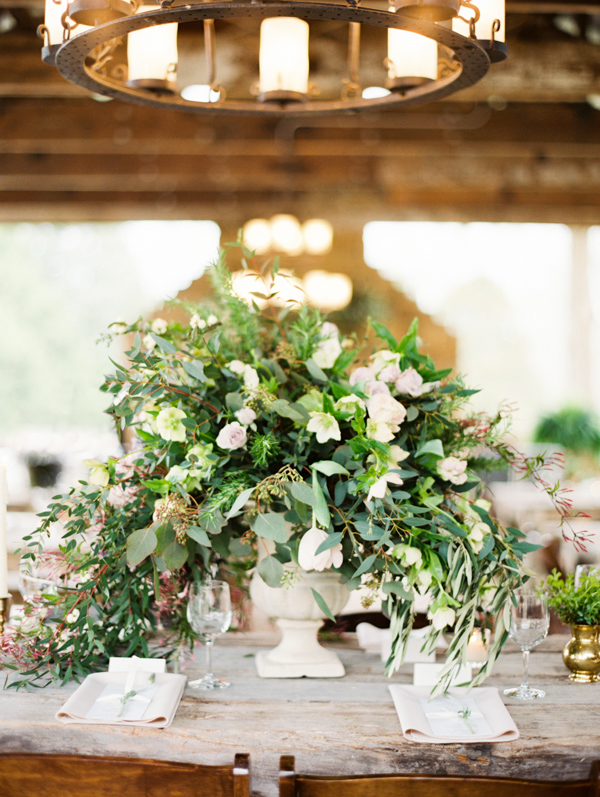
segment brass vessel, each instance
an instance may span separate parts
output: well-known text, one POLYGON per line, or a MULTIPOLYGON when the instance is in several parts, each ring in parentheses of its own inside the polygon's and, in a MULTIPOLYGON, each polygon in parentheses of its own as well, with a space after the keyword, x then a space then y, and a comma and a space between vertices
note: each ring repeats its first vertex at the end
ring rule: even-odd
POLYGON ((570 680, 581 683, 588 683, 600 680, 600 643, 599 638, 600 626, 578 625, 571 625, 571 631, 572 637, 563 650, 563 660, 567 668, 571 670, 570 680))

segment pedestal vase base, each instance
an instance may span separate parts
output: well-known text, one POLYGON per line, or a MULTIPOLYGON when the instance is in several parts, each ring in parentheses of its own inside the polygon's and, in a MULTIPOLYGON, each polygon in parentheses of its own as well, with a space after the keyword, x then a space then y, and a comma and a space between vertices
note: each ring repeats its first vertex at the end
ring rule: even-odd
POLYGON ((278 619, 277 623, 283 634, 282 640, 277 647, 269 651, 261 651, 255 656, 258 675, 264 678, 296 678, 300 677, 319 678, 332 678, 345 676, 345 670, 343 664, 335 653, 322 647, 317 640, 317 633, 322 624, 322 620, 296 620, 278 619))

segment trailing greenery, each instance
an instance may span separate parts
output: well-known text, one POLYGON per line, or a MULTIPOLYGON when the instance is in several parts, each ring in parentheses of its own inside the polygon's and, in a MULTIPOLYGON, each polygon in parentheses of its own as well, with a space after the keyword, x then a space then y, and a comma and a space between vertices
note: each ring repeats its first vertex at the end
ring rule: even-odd
POLYGON ((549 575, 545 586, 548 592, 548 603, 563 623, 570 625, 600 625, 600 578, 596 575, 583 574, 580 579, 578 587, 575 587, 574 577, 572 573, 564 579, 557 570, 553 570, 552 574, 549 575))
MULTIPOLYGON (((32 539, 28 556, 34 568, 41 562, 43 538, 60 523, 64 539, 58 555, 64 572, 65 593, 38 604, 27 604, 24 617, 3 640, 4 661, 20 672, 14 683, 43 685, 50 678, 69 680, 105 666, 110 655, 173 655, 192 638, 184 613, 188 584, 218 570, 253 567, 259 547, 272 551, 260 561, 259 574, 272 588, 288 584, 289 564, 305 570, 331 568, 353 589, 362 588, 364 606, 381 594, 391 620, 392 650, 386 669, 391 673, 400 666, 415 615, 415 595, 427 595, 432 624, 424 646, 431 651, 445 631, 454 630, 438 689, 444 689, 466 658, 466 647, 479 612, 488 611, 495 625, 495 642, 476 682, 484 679, 505 640, 511 592, 525 580, 520 567, 523 555, 535 549, 518 529, 500 527, 481 498, 482 485, 473 468, 484 448, 510 459, 502 437, 506 424, 502 412, 491 418, 468 411, 469 389, 447 370, 439 371, 419 349, 416 321, 399 342, 376 320, 369 322, 381 344, 370 356, 311 307, 277 303, 277 264, 263 275, 265 287, 249 304, 233 294, 224 251, 211 271, 215 289, 211 304, 189 308, 188 325, 158 319, 112 326, 112 333, 128 335, 132 346, 103 386, 115 424, 134 437, 133 450, 123 458, 88 462, 90 478, 65 495, 58 496, 42 516, 39 543, 32 539), (148 649, 148 638, 160 628, 165 648, 158 653, 148 649)), ((320 594, 314 595, 324 614, 332 615, 320 594)), ((252 254, 242 249, 244 267, 252 254)))

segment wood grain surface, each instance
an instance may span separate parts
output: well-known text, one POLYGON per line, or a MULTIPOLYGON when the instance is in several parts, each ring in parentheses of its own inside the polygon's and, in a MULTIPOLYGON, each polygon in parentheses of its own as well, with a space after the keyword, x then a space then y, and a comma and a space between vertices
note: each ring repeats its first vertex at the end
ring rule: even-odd
MULTIPOLYGON (((231 689, 215 694, 198 694, 188 687, 171 728, 165 730, 111 726, 62 725, 53 717, 77 685, 26 692, 7 689, 0 692, 0 751, 73 753, 151 758, 202 764, 229 764, 236 752, 250 752, 255 795, 276 796, 280 754, 294 754, 297 771, 307 774, 336 775, 367 775, 379 773, 471 774, 562 780, 587 778, 593 761, 600 757, 600 684, 570 684, 560 653, 567 639, 557 636, 549 638, 531 654, 530 682, 547 690, 545 699, 527 704, 505 697, 505 702, 520 731, 520 739, 512 743, 431 745, 406 742, 403 737, 379 657, 357 650, 352 634, 338 650, 348 673, 344 679, 260 680, 256 674, 253 656, 267 640, 253 635, 228 635, 214 647, 214 672, 232 681, 231 689)), ((520 683, 521 653, 515 646, 507 646, 486 685, 502 688, 520 683)), ((407 665, 391 679, 397 683, 411 683, 412 667, 407 665)), ((190 667, 190 678, 200 674, 201 666, 190 667)), ((203 661, 202 651, 198 651, 197 660, 203 661)))

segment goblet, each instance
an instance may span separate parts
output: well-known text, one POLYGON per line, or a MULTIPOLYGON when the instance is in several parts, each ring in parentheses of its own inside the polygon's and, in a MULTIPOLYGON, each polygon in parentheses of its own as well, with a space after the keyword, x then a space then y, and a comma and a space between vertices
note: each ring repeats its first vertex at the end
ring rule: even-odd
POLYGON ((188 682, 189 686, 202 689, 221 689, 231 686, 226 680, 216 678, 212 672, 211 650, 217 636, 223 633, 228 629, 232 616, 229 586, 225 581, 212 580, 202 583, 196 583, 191 585, 189 590, 187 608, 187 617, 192 629, 206 647, 206 674, 202 678, 188 682))
POLYGON ((519 645, 523 653, 523 676, 521 686, 514 688, 505 689, 503 694, 522 700, 530 700, 545 697, 545 691, 529 687, 528 680, 529 651, 546 637, 549 626, 549 615, 546 595, 535 593, 520 589, 515 591, 515 603, 511 608, 511 624, 509 634, 511 639, 519 645))
POLYGON ((600 564, 596 563, 597 564, 580 564, 575 567, 574 584, 575 588, 581 587, 581 582, 582 576, 600 578, 600 564))

